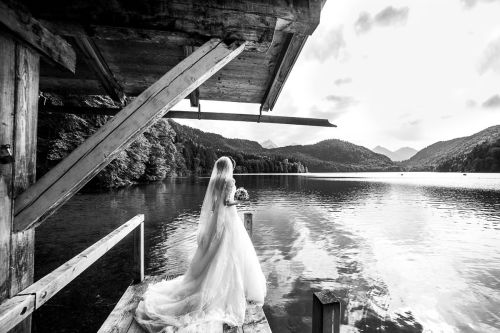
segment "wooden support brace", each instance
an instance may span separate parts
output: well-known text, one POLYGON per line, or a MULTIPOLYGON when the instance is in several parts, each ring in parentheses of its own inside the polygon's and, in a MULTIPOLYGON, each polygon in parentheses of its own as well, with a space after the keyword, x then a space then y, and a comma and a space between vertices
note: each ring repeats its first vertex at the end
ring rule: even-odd
POLYGON ((92 70, 99 80, 104 89, 112 99, 120 105, 125 105, 125 99, 126 97, 123 91, 123 87, 118 83, 98 48, 91 38, 84 34, 74 35, 75 42, 81 50, 84 56, 84 59, 87 64, 92 70))
POLYGON ((14 225, 14 230, 23 230, 40 224, 110 162, 113 158, 156 121, 162 117, 175 105, 221 68, 244 50, 244 43, 233 43, 230 47, 218 39, 212 39, 196 50, 135 99, 104 125, 93 135, 16 199, 14 225))
POLYGON ((308 35, 290 34, 288 44, 280 58, 280 60, 276 67, 272 82, 261 104, 261 109, 264 111, 272 110, 283 87, 307 39, 308 35))
POLYGON ((0 0, 0 26, 4 27, 11 33, 22 41, 26 43, 31 47, 42 55, 50 62, 60 66, 74 73, 76 64, 76 55, 71 45, 62 38, 54 34, 50 31, 42 24, 31 16, 30 14, 23 11, 19 8, 12 8, 0 0))
POLYGON ((20 323, 28 318, 35 309, 35 295, 18 295, 20 296, 15 296, 0 304, 0 332, 8 332, 14 328, 20 323))

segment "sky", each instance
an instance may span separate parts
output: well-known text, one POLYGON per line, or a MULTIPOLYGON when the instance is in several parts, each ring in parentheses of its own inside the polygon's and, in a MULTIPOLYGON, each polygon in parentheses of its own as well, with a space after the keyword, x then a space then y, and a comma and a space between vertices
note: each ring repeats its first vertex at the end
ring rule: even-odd
MULTIPOLYGON (((500 0, 327 0, 322 12, 320 25, 306 43, 289 77, 274 109, 267 115, 326 118, 339 127, 335 128, 308 127, 304 126, 197 120, 177 120, 183 124, 232 138, 242 138, 262 142, 269 139, 281 146, 293 144, 312 144, 322 140, 334 138, 347 141, 370 148, 380 145, 392 150, 407 146, 421 149, 435 142, 473 134, 487 127, 500 124, 500 0)), ((259 104, 250 104, 206 101, 201 100, 202 111, 258 114, 259 104)), ((189 103, 185 100, 174 109, 190 110, 189 103)))

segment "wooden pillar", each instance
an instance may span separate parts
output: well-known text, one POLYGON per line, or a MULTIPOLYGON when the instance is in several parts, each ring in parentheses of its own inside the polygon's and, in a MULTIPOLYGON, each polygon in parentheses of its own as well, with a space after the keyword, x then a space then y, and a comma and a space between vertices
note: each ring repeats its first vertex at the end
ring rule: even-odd
POLYGON ((252 213, 244 213, 244 225, 250 238, 251 239, 252 239, 253 231, 253 217, 252 213))
POLYGON ((334 295, 332 291, 326 290, 313 293, 313 304, 312 327, 312 333, 340 333, 341 309, 341 301, 334 295))
MULTIPOLYGON (((14 159, 12 163, 0 165, 0 186, 0 249, 0 300, 14 296, 20 291, 33 283, 34 263, 34 229, 29 229, 16 233, 12 233, 13 207, 15 197, 29 187, 35 181, 36 171, 36 138, 39 72, 39 55, 31 49, 4 33, 0 33, 0 75, 1 79, 0 88, 0 145, 9 144, 11 148, 14 159)), ((31 332, 31 316, 15 328, 11 332, 31 332)))
POLYGON ((144 222, 141 222, 139 226, 136 227, 133 233, 134 241, 133 253, 134 265, 134 283, 141 283, 144 279, 144 222))

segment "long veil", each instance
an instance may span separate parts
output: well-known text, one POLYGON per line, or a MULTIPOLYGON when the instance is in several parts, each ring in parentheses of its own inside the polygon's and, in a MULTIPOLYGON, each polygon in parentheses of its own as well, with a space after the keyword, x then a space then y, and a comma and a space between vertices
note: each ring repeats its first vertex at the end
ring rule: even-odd
POLYGON ((228 180, 232 179, 233 175, 233 166, 232 162, 229 158, 224 156, 218 159, 214 165, 201 210, 198 228, 198 234, 197 239, 199 247, 203 248, 207 246, 207 242, 213 237, 219 236, 222 231, 223 226, 222 223, 223 219, 219 219, 218 217, 221 212, 221 208, 224 208, 224 197, 225 187, 228 180))

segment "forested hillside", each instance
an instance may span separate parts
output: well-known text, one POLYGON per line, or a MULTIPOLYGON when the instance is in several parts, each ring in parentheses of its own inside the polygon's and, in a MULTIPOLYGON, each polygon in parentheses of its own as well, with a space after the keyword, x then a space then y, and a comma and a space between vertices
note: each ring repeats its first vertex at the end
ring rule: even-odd
POLYGON ((331 139, 322 141, 312 145, 303 145, 289 146, 268 150, 274 154, 279 154, 291 156, 303 162, 311 172, 341 172, 348 171, 352 172, 363 171, 397 171, 401 169, 386 156, 375 153, 368 149, 348 142, 335 139, 331 139))
POLYGON ((443 171, 466 172, 500 172, 500 124, 486 129, 470 136, 458 138, 446 141, 441 141, 427 147, 420 151, 407 161, 402 164, 410 171, 443 171))
MULTIPOLYGON (((263 155, 258 152, 263 149, 257 142, 237 139, 226 139, 217 134, 207 133, 185 126, 180 125, 171 120, 161 119, 144 133, 125 150, 120 153, 108 166, 92 179, 88 186, 95 188, 106 188, 119 187, 137 183, 156 181, 170 176, 191 175, 205 175, 210 173, 216 159, 223 155, 232 156, 237 162, 236 173, 278 172, 283 173, 308 171, 304 165, 292 157, 277 155, 263 155)), ((57 114, 39 113, 37 161, 37 172, 38 178, 48 171, 92 134, 111 117, 105 116, 80 116, 68 114, 57 114)))

